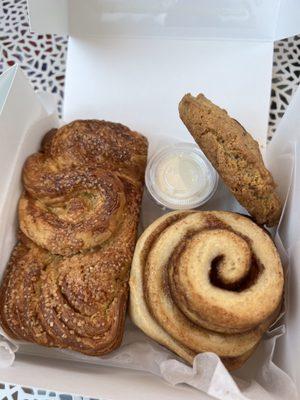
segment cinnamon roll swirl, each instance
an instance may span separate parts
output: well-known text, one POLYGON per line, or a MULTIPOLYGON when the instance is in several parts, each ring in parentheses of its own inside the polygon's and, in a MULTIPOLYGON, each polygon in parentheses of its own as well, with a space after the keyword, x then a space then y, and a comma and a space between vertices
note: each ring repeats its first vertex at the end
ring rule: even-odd
POLYGON ((0 323, 9 336, 47 346, 71 349, 89 355, 103 355, 115 349, 122 341, 128 294, 129 271, 135 244, 143 184, 143 177, 147 154, 147 142, 145 138, 121 125, 99 121, 76 121, 66 126, 48 133, 43 139, 41 151, 28 158, 23 169, 24 192, 19 203, 20 238, 11 256, 7 270, 0 289, 0 323))
POLYGON ((130 283, 131 293, 130 308, 133 321, 147 334, 191 363, 195 355, 201 352, 214 352, 220 356, 229 369, 235 369, 242 365, 255 349, 263 334, 276 318, 281 306, 284 279, 281 262, 275 246, 267 233, 248 218, 234 213, 218 211, 206 212, 198 212, 186 211, 167 214, 156 221, 144 232, 137 244, 132 265, 130 283))

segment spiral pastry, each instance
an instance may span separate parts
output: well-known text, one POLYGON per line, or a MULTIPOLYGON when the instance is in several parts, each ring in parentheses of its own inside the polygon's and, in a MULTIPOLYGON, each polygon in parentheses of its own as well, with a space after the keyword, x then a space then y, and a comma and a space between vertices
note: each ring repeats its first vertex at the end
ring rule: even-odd
POLYGON ((54 257, 46 251, 38 247, 32 242, 26 239, 25 235, 21 235, 21 240, 16 246, 11 256, 1 288, 0 294, 1 306, 0 310, 1 324, 4 329, 12 338, 29 341, 33 341, 42 345, 52 345, 54 342, 44 330, 38 319, 38 299, 37 294, 40 290, 39 280, 43 269, 53 261, 54 257))
POLYGON ((50 131, 43 139, 41 151, 28 157, 23 169, 24 192, 19 201, 19 219, 21 231, 18 242, 13 251, 0 291, 0 322, 6 333, 14 339, 28 341, 47 346, 71 349, 89 355, 103 355, 115 349, 122 341, 128 294, 129 272, 135 244, 143 186, 143 177, 147 154, 147 140, 140 135, 119 124, 107 123, 103 121, 77 121, 62 128, 50 131), (64 149, 58 147, 58 143, 65 144, 64 149), (72 151, 71 146, 76 157, 72 159, 72 151), (122 153, 126 154, 123 162, 122 153), (105 136, 108 130, 110 137, 105 136))
POLYGON ((19 205, 20 228, 31 239, 40 246, 55 254, 70 255, 99 245, 110 237, 118 227, 125 205, 124 186, 116 175, 109 171, 91 168, 63 169, 55 173, 51 172, 50 177, 47 178, 47 172, 42 173, 44 165, 40 168, 38 187, 28 184, 28 175, 34 171, 32 165, 36 160, 39 167, 39 157, 34 156, 26 162, 24 170, 24 185, 26 190, 20 198, 19 205))
POLYGON ((190 212, 186 211, 167 214, 156 221, 144 232, 137 244, 132 265, 130 283, 131 294, 130 307, 132 319, 144 332, 191 363, 195 355, 201 352, 214 352, 220 356, 229 369, 239 368, 253 352, 265 331, 276 318, 281 306, 284 279, 281 262, 275 246, 267 233, 248 218, 234 213, 217 211, 211 212, 190 212))
POLYGON ((123 334, 126 307, 128 292, 128 266, 131 260, 132 248, 134 244, 133 240, 128 239, 124 247, 124 240, 121 235, 133 233, 130 217, 123 224, 119 234, 105 244, 101 252, 97 251, 66 257, 54 256, 29 240, 23 236, 13 252, 1 290, 0 295, 2 306, 0 310, 2 326, 10 336, 16 339, 29 341, 48 346, 67 348, 81 352, 88 355, 102 355, 111 351, 120 344, 123 334), (127 250, 115 253, 116 246, 127 250))
POLYGON ((93 120, 82 121, 77 120, 59 129, 59 136, 51 131, 42 144, 46 152, 51 158, 56 160, 62 166, 94 165, 101 166, 105 169, 118 172, 121 175, 140 180, 144 180, 144 172, 141 167, 145 162, 145 155, 147 151, 147 143, 144 137, 137 133, 132 131, 124 125, 105 121, 93 120))

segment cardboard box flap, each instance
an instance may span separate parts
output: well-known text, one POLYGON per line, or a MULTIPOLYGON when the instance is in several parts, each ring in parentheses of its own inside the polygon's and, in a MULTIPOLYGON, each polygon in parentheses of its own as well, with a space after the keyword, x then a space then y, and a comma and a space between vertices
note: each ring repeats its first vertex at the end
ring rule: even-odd
POLYGON ((68 0, 27 0, 28 6, 29 16, 29 20, 31 31, 38 33, 56 33, 62 35, 66 35, 69 33, 68 16, 68 9, 69 5, 68 0))
POLYGON ((289 269, 287 287, 289 297, 287 300, 287 311, 285 316, 286 328, 286 334, 279 339, 279 344, 276 348, 275 357, 275 362, 289 374, 295 382, 299 390, 300 387, 300 371, 299 367, 300 347, 300 338, 299 334, 300 316, 299 310, 300 294, 300 270, 299 266, 300 248, 299 200, 300 196, 300 92, 299 88, 294 95, 290 104, 286 112, 279 125, 275 135, 268 149, 268 163, 277 182, 285 183, 284 181, 291 181, 288 176, 290 160, 294 158, 293 178, 283 218, 279 228, 280 235, 289 255, 289 269))
MULTIPOLYGON (((1 142, 6 145, 0 147, 0 158, 6 167, 0 171, 0 185, 2 193, 6 191, 8 183, 11 179, 10 172, 13 168, 15 158, 18 151, 18 147, 22 145, 22 137, 24 133, 34 121, 41 118, 47 114, 36 95, 31 85, 17 65, 15 65, 0 76, 0 132, 1 142), (23 101, 26 97, 26 102, 23 101), (14 110, 13 114, 11 110, 14 110)), ((0 198, 0 209, 2 205, 3 195, 0 198)))
POLYGON ((262 0, 258 2, 251 0, 204 0, 200 2, 196 0, 154 0, 150 2, 146 0, 90 0, 86 2, 79 0, 28 0, 31 28, 34 32, 47 33, 67 33, 73 36, 96 35, 110 35, 157 36, 199 38, 223 38, 242 40, 273 40, 280 37, 288 36, 299 29, 296 24, 297 16, 300 12, 300 3, 295 0, 262 0))
POLYGON ((0 264, 0 274, 2 269, 6 264, 8 259, 2 250, 4 247, 11 248, 15 242, 16 215, 19 193, 11 191, 11 187, 15 185, 21 193, 20 171, 27 156, 37 150, 40 144, 41 131, 45 133, 58 124, 58 118, 53 112, 50 99, 45 95, 41 97, 35 91, 17 64, 0 76, 0 103, 1 107, 0 118, 0 137, 2 146, 0 146, 0 158, 3 167, 0 170, 0 264), (26 147, 23 146, 26 140, 26 147), (14 224, 10 223, 13 219, 14 224))
POLYGON ((1 114, 8 96, 14 79, 16 74, 17 68, 17 66, 15 66, 10 68, 3 72, 0 76, 0 114, 1 114))
POLYGON ((281 0, 281 2, 278 15, 278 19, 274 36, 274 40, 279 40, 286 37, 294 36, 300 32, 300 0, 281 0))

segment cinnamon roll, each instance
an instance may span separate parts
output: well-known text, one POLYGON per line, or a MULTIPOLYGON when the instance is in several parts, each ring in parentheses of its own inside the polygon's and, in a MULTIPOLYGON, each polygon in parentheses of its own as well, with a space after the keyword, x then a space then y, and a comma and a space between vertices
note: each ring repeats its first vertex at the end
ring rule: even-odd
POLYGON ((132 319, 144 332, 191 363, 195 355, 201 352, 214 352, 220 356, 229 369, 235 369, 242 365, 255 349, 264 333, 276 318, 280 310, 283 292, 283 272, 281 262, 275 246, 267 233, 248 218, 234 213, 218 211, 202 212, 185 211, 167 214, 156 221, 144 232, 137 243, 131 271, 130 284, 131 293, 130 308, 132 319))
POLYGON ((76 121, 57 130, 52 130, 43 139, 41 151, 28 158, 23 169, 24 192, 19 203, 20 238, 11 256, 7 270, 0 289, 0 320, 3 328, 9 336, 47 346, 71 349, 89 355, 103 355, 115 349, 122 341, 128 294, 129 271, 135 245, 143 185, 143 177, 147 155, 147 142, 144 137, 119 124, 108 123, 103 121, 76 121), (72 153, 76 154, 73 160, 72 153))

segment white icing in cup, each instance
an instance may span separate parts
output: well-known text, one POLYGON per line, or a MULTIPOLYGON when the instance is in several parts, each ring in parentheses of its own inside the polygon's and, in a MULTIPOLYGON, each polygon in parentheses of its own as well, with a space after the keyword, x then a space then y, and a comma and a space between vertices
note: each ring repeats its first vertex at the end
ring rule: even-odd
POLYGON ((163 206, 173 210, 184 209, 190 209, 198 207, 205 203, 212 197, 216 190, 218 182, 218 174, 196 144, 185 143, 179 143, 164 148, 155 154, 150 160, 147 166, 146 173, 146 185, 149 192, 156 202, 163 206))

